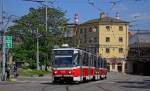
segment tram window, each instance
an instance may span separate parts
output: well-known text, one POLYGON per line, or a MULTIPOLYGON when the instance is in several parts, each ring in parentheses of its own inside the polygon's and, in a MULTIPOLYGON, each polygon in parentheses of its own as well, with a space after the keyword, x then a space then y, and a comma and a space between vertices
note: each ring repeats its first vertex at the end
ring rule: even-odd
POLYGON ((87 55, 88 59, 87 58, 87 63, 89 63, 89 66, 92 66, 92 59, 90 55, 87 55))
POLYGON ((104 60, 104 65, 105 69, 107 66, 107 62, 108 61, 104 60))
POLYGON ((101 59, 101 67, 104 67, 105 65, 105 60, 103 59, 101 59))
POLYGON ((98 58, 98 67, 101 67, 101 60, 102 59, 98 58))
POLYGON ((88 60, 90 64, 91 67, 92 65, 92 60, 91 56, 89 56, 89 60, 88 60))
POLYGON ((82 62, 83 60, 83 66, 85 66, 85 61, 86 59, 84 54, 82 55, 83 57, 82 62))
POLYGON ((95 65, 97 64, 96 61, 96 56, 94 59, 94 67, 98 67, 95 65))
POLYGON ((79 66, 80 62, 80 55, 78 54, 77 62, 77 66, 79 66))
POLYGON ((88 61, 89 59, 87 54, 85 53, 84 52, 83 59, 83 66, 88 66, 88 61))
POLYGON ((73 59, 73 64, 74 66, 78 66, 79 64, 79 55, 78 54, 74 54, 73 59))
POLYGON ((91 56, 91 66, 94 67, 94 58, 95 57, 91 56))
POLYGON ((63 67, 67 67, 72 66, 72 57, 55 57, 55 66, 63 67))
POLYGON ((88 66, 88 62, 90 59, 87 53, 86 55, 86 61, 85 59, 86 63, 86 66, 88 66))
POLYGON ((100 66, 100 62, 98 57, 97 62, 98 69, 100 66))

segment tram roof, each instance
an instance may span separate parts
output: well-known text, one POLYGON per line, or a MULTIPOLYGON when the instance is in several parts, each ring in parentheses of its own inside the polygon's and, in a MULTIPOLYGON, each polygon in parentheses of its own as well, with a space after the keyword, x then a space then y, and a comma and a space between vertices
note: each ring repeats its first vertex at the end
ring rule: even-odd
POLYGON ((81 49, 71 48, 57 48, 55 49, 52 50, 79 50, 81 49))

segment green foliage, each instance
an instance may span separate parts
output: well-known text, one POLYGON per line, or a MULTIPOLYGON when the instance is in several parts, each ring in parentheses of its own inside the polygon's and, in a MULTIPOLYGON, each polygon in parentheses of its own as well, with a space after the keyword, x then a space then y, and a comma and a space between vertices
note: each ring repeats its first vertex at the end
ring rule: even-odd
POLYGON ((19 74, 21 76, 27 76, 40 75, 50 74, 50 72, 48 71, 40 70, 26 69, 20 69, 22 68, 18 69, 17 74, 19 74))
POLYGON ((27 62, 31 65, 28 67, 33 68, 35 68, 36 56, 36 51, 37 35, 39 39, 39 48, 40 62, 41 66, 43 64, 48 65, 50 64, 51 56, 51 49, 52 49, 54 45, 59 45, 61 44, 61 40, 63 36, 63 31, 59 28, 62 27, 67 21, 68 20, 64 17, 65 15, 65 14, 62 10, 54 8, 48 8, 48 23, 47 21, 48 27, 48 31, 44 31, 46 30, 45 25, 45 8, 43 7, 41 7, 37 9, 31 8, 29 13, 27 15, 23 16, 19 19, 13 22, 16 23, 12 26, 8 28, 9 30, 9 35, 12 35, 13 37, 13 41, 15 42, 13 45, 13 49, 11 50, 13 54, 14 61, 20 61, 27 62), (38 30, 38 35, 37 32, 37 28, 38 30))

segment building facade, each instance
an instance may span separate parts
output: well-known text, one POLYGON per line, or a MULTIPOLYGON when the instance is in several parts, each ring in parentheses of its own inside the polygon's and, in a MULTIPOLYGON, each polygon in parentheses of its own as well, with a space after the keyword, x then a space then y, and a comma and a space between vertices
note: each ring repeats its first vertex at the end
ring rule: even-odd
POLYGON ((141 33, 139 32, 135 34, 129 39, 129 52, 127 58, 127 69, 128 67, 127 73, 135 74, 146 75, 150 75, 150 70, 149 72, 150 66, 150 32, 145 32, 141 33))
POLYGON ((106 59, 107 60, 109 72, 110 71, 124 72, 125 70, 125 61, 128 51, 128 22, 118 19, 110 17, 108 17, 104 14, 101 14, 99 19, 96 19, 90 20, 79 25, 79 32, 77 33, 76 40, 77 40, 76 42, 79 46, 79 48, 93 53, 98 55, 106 59))

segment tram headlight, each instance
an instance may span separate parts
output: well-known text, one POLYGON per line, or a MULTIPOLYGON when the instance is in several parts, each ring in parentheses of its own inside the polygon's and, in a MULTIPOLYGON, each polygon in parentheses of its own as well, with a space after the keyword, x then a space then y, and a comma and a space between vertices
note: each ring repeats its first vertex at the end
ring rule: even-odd
POLYGON ((67 72, 70 74, 72 74, 72 71, 67 72))
POLYGON ((54 74, 57 74, 58 72, 59 71, 54 71, 54 74))

